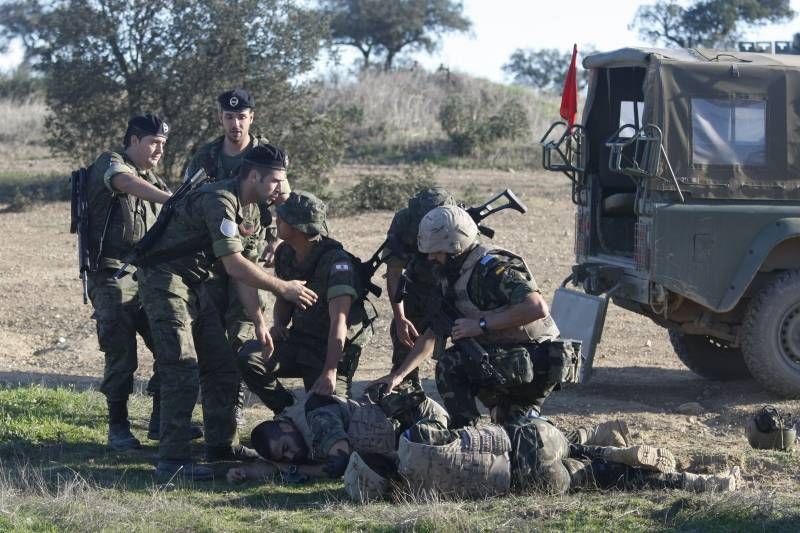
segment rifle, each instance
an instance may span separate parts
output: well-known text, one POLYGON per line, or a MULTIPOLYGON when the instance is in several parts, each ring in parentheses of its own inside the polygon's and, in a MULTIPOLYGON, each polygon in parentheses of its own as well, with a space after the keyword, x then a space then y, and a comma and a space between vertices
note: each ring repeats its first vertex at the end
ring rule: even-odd
POLYGON ((208 176, 203 168, 199 168, 190 178, 184 180, 178 188, 172 195, 163 205, 154 224, 134 246, 125 259, 125 263, 114 274, 113 279, 117 280, 121 278, 130 264, 134 264, 144 256, 160 238, 167 226, 173 214, 176 203, 184 197, 192 190, 208 179, 208 176))
MULTIPOLYGON (((481 221, 492 214, 509 208, 524 214, 528 211, 527 206, 517 198, 511 189, 506 189, 480 206, 465 208, 463 204, 460 204, 478 225, 479 231, 488 238, 493 238, 495 233, 491 228, 480 225, 481 221), (495 207, 491 204, 502 198, 506 198, 508 202, 495 207)), ((369 260, 360 262, 359 272, 361 277, 362 284, 368 291, 378 297, 382 294, 382 289, 370 281, 378 269, 385 260, 387 256, 381 256, 382 252, 388 248, 390 244, 387 237, 369 260)))
POLYGON ((87 189, 87 181, 89 173, 88 168, 81 168, 72 172, 70 179, 71 185, 71 212, 70 233, 78 235, 78 257, 79 273, 83 287, 83 303, 87 305, 89 300, 88 289, 88 272, 94 272, 95 268, 91 261, 89 245, 89 215, 87 189))
MULTIPOLYGON (((429 328, 438 336, 445 338, 452 336, 452 330, 457 319, 464 318, 463 314, 443 297, 436 288, 427 292, 403 272, 396 294, 392 296, 394 303, 400 303, 406 295, 413 293, 418 300, 426 302, 426 311, 422 326, 423 330, 429 328)), ((482 382, 493 382, 503 386, 507 380, 496 370, 489 360, 489 353, 473 338, 464 338, 452 341, 455 347, 469 358, 477 368, 482 382)))

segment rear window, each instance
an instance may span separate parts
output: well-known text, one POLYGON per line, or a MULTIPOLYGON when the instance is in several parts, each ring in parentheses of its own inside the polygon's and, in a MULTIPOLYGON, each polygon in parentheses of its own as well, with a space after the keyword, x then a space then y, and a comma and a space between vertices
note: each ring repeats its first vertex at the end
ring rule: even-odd
POLYGON ((732 99, 714 99, 692 98, 692 163, 700 165, 721 165, 766 166, 766 102, 762 100, 732 99))

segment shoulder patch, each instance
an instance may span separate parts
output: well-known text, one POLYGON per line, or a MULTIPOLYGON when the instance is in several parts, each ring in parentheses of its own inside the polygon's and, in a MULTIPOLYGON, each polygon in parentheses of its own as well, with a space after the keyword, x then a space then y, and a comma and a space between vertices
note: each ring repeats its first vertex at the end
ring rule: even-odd
POLYGON ((497 257, 493 255, 489 254, 486 255, 480 259, 480 264, 485 266, 490 264, 493 261, 497 259, 497 257))
POLYGON ((349 272, 352 268, 349 262, 340 261, 332 264, 331 271, 332 273, 341 272, 349 272))
POLYGON ((229 238, 236 236, 238 231, 238 227, 236 223, 226 218, 223 218, 220 225, 220 232, 225 236, 229 238))

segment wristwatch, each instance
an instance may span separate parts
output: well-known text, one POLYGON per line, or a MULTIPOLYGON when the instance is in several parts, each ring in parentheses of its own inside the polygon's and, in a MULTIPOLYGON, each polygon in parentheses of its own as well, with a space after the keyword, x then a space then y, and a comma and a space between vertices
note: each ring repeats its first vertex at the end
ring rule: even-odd
POLYGON ((479 326, 484 332, 488 332, 488 326, 485 317, 480 317, 478 322, 479 326))

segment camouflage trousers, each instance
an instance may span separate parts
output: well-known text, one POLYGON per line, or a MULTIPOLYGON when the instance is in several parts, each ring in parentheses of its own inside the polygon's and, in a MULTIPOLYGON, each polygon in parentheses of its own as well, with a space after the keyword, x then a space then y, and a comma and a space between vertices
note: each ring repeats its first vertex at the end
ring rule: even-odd
POLYGON ((144 268, 138 272, 141 297, 151 328, 155 353, 161 376, 161 406, 159 456, 162 460, 190 460, 190 427, 192 410, 197 400, 198 390, 202 391, 202 403, 206 446, 211 447, 225 447, 238 442, 234 409, 237 388, 239 379, 235 358, 217 310, 202 284, 189 286, 179 276, 153 268, 144 268))
MULTIPOLYGON (((295 403, 294 395, 282 385, 278 378, 302 378, 305 391, 310 389, 321 374, 326 354, 326 345, 302 341, 291 339, 275 342, 275 350, 267 365, 262 356, 262 346, 256 341, 245 343, 238 355, 239 368, 242 378, 250 390, 259 397, 266 406, 276 414, 295 403), (312 360, 318 364, 311 364, 312 360)), ((361 353, 361 346, 351 344, 345 348, 345 352, 337 372, 335 395, 350 398, 352 381, 361 353)))
POLYGON ((224 272, 214 275, 203 284, 219 313, 220 319, 224 325, 227 336, 234 352, 237 352, 246 341, 255 339, 255 326, 247 314, 239 298, 235 283, 224 272))
POLYGON ((495 379, 483 377, 478 364, 453 346, 438 356, 435 374, 437 388, 443 400, 445 408, 451 417, 450 428, 456 428, 476 424, 480 417, 476 397, 489 409, 493 423, 503 424, 519 416, 523 416, 532 409, 539 413, 544 400, 555 388, 557 383, 547 381, 546 375, 533 370, 538 366, 545 366, 534 361, 547 357, 547 350, 542 346, 533 344, 513 347, 486 347, 491 365, 506 381, 502 385, 495 379))
POLYGON ((645 490, 678 489, 684 488, 685 476, 684 472, 662 473, 629 466, 619 463, 608 462, 599 458, 593 459, 581 454, 576 458, 571 450, 570 458, 563 460, 571 475, 571 489, 576 490, 584 489, 589 490, 645 490))
MULTIPOLYGON (((89 294, 94 310, 92 317, 96 320, 97 336, 100 350, 104 353, 105 365, 100 390, 111 402, 125 402, 133 391, 134 375, 138 367, 137 343, 136 334, 141 336, 148 348, 153 349, 149 325, 140 301, 138 284, 131 274, 127 274, 118 280, 112 279, 116 269, 105 269, 95 273, 89 277, 89 294)), ((157 366, 154 361, 153 374, 147 385, 148 394, 156 394, 160 388, 157 366)))

